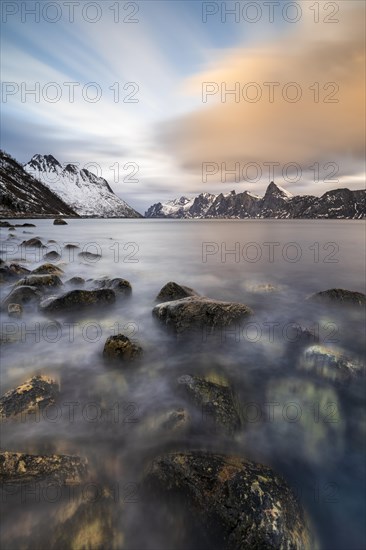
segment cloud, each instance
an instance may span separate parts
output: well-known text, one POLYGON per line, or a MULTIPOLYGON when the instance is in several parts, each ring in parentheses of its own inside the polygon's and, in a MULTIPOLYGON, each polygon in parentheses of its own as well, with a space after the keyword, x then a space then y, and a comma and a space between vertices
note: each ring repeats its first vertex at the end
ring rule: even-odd
MULTIPOLYGON (((365 97, 364 6, 362 2, 341 3, 342 9, 338 15, 339 23, 314 23, 308 15, 295 30, 265 44, 219 52, 214 63, 184 83, 185 91, 200 96, 203 82, 211 82, 219 92, 207 98, 207 102, 195 111, 167 123, 160 132, 160 139, 184 169, 200 178, 203 162, 225 163, 229 167, 240 161, 243 166, 247 163, 279 162, 282 166, 290 162, 296 162, 305 169, 314 163, 338 162, 342 158, 358 160, 363 157, 365 146, 365 97), (226 102, 221 102, 220 91, 226 83, 227 89, 233 89, 238 82, 241 93, 247 92, 246 98, 252 99, 258 90, 262 90, 262 98, 255 103, 244 99, 242 94, 237 103, 233 95, 226 95, 226 102), (285 101, 281 92, 286 92, 286 83, 295 82, 303 97, 297 102, 285 101), (269 87, 266 82, 280 82, 274 89, 274 102, 269 102, 269 87), (319 102, 315 102, 316 87, 319 82, 319 102), (249 82, 255 82, 256 86, 245 88, 249 82)), ((288 86, 287 91, 290 98, 294 98, 297 92, 294 86, 288 86)), ((215 175, 216 182, 221 179, 221 171, 215 175)))

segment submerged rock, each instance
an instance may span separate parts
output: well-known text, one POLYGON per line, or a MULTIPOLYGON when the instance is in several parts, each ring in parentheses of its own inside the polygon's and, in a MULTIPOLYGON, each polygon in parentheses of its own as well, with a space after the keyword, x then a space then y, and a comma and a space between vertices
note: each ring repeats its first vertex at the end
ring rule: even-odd
POLYGON ((322 377, 333 381, 342 382, 347 382, 351 379, 360 377, 364 372, 364 365, 361 361, 357 361, 348 357, 342 350, 330 348, 320 345, 314 345, 305 349, 299 361, 299 368, 301 369, 315 372, 322 377))
POLYGON ((56 218, 53 223, 53 225, 68 225, 66 221, 64 219, 60 218, 56 218))
POLYGON ((22 317, 23 309, 23 308, 21 304, 14 303, 10 303, 8 306, 8 316, 11 317, 20 319, 22 317))
POLYGON ((178 300, 163 303, 154 307, 153 312, 153 316, 159 320, 164 325, 178 334, 195 329, 202 329, 206 327, 212 329, 220 328, 228 326, 247 317, 252 314, 251 308, 243 304, 219 301, 201 297, 189 297, 178 300))
POLYGON ((23 413, 28 413, 44 409, 51 404, 54 404, 59 392, 58 384, 48 377, 42 376, 35 376, 14 389, 10 390, 1 397, 0 402, 0 418, 6 418, 13 417, 23 413))
POLYGON ((95 262, 100 260, 102 256, 100 254, 96 254, 89 252, 85 251, 82 252, 77 255, 83 260, 95 263, 95 262))
POLYGON ((235 402, 235 398, 231 388, 227 385, 219 384, 197 376, 183 375, 178 380, 180 386, 188 397, 195 405, 201 409, 202 415, 202 421, 209 427, 212 422, 223 429, 227 434, 232 435, 241 425, 241 421, 238 409, 235 402))
POLYGON ((192 547, 217 548, 224 550, 263 549, 299 549, 303 550, 312 548, 312 542, 306 523, 304 513, 293 492, 283 479, 267 466, 248 461, 238 456, 230 456, 194 451, 168 454, 155 459, 144 479, 144 487, 148 496, 152 496, 159 506, 155 513, 159 514, 172 508, 183 511, 186 541, 184 547, 192 547), (202 545, 197 546, 197 537, 202 545))
POLYGON ((315 302, 331 303, 343 305, 351 305, 363 307, 366 305, 366 295, 360 292, 346 290, 344 289, 331 289, 316 293, 310 296, 308 300, 315 302))
POLYGON ((103 289, 94 291, 84 290, 73 290, 55 298, 51 297, 43 301, 40 305, 41 310, 45 312, 70 311, 81 308, 109 305, 115 303, 115 294, 113 290, 109 289, 103 289))
POLYGON ((180 285, 174 282, 168 282, 160 291, 156 298, 156 301, 163 302, 171 301, 194 296, 199 296, 194 290, 188 287, 180 285))
POLYGON ((42 265, 31 271, 32 275, 51 274, 55 275, 60 276, 64 274, 63 270, 59 267, 49 263, 46 263, 42 265))
POLYGON ((129 281, 121 278, 113 278, 115 279, 103 278, 105 279, 93 280, 93 286, 97 288, 102 288, 111 289, 115 291, 119 295, 124 295, 126 296, 132 294, 132 287, 129 281))
POLYGON ((87 460, 78 456, 62 455, 33 455, 17 452, 0 452, 0 483, 9 484, 13 484, 26 483, 38 481, 47 482, 52 482, 64 485, 72 485, 79 484, 86 478, 87 470, 87 460))
POLYGON ((110 336, 107 340, 104 347, 103 354, 106 358, 113 360, 117 360, 122 362, 126 362, 133 361, 140 358, 143 353, 141 346, 135 342, 132 341, 127 337, 122 334, 117 334, 119 335, 110 336))
POLYGON ((63 284, 61 280, 58 276, 53 274, 37 275, 31 274, 31 275, 20 280, 16 283, 16 287, 21 286, 30 286, 39 288, 40 287, 46 287, 53 288, 62 286, 63 284))

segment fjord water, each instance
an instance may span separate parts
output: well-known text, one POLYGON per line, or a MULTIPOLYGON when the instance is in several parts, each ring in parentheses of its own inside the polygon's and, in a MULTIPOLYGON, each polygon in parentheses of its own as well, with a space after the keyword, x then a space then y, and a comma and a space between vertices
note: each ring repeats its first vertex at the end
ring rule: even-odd
MULTIPOLYGON (((111 307, 89 313, 75 312, 66 316, 46 317, 34 308, 18 321, 3 316, 2 330, 18 339, 1 347, 1 378, 2 394, 36 374, 50 375, 60 383, 61 401, 48 415, 2 426, 2 449, 40 454, 59 453, 85 455, 100 499, 75 492, 58 498, 43 494, 10 495, 9 491, 3 496, 1 539, 3 548, 114 548, 168 550, 179 540, 180 518, 170 518, 157 529, 150 517, 145 517, 139 482, 147 463, 165 450, 193 448, 232 453, 272 466, 294 488, 310 519, 320 549, 358 549, 365 546, 364 515, 365 473, 364 464, 366 431, 364 377, 342 384, 315 371, 301 369, 303 349, 289 329, 297 325, 318 330, 321 345, 338 349, 356 360, 362 358, 365 321, 362 310, 339 308, 328 310, 305 300, 311 293, 335 287, 365 292, 364 222, 328 220, 250 220, 246 221, 92 220, 68 220, 68 226, 52 226, 52 220, 24 220, 36 224, 36 228, 1 229, 3 259, 19 262, 31 269, 46 262, 42 256, 53 249, 62 254, 56 263, 65 271, 63 282, 76 275, 88 279, 123 277, 132 283, 132 297, 111 307), (194 288, 199 294, 217 299, 245 303, 255 311, 250 325, 222 333, 219 343, 206 334, 196 343, 185 337, 178 342, 153 320, 151 312, 159 289, 170 280, 194 288), (193 408, 176 388, 181 375, 211 375, 232 385, 243 416, 243 428, 232 438, 214 430, 198 429, 192 437, 159 429, 159 420, 164 412, 185 407, 197 425, 205 423, 204 412, 193 408), (106 337, 119 332, 139 340, 145 352, 141 363, 129 367, 109 365, 101 356, 106 337), (48 246, 46 250, 20 249, 21 241, 37 236, 48 246), (77 254, 82 250, 101 256, 81 259, 77 254), (68 243, 79 244, 74 252, 63 248, 68 243), (104 505, 107 486, 112 506, 104 505)), ((2 295, 6 295, 11 286, 2 285, 2 295)))

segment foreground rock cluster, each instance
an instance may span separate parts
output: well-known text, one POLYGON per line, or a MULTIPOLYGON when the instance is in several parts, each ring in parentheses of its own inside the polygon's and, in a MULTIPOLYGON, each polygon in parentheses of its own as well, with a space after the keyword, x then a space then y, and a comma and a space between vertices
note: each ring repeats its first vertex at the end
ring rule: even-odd
MULTIPOLYGON (((276 472, 267 466, 253 462, 230 451, 226 454, 201 449, 187 450, 181 448, 155 457, 147 464, 141 481, 149 516, 160 518, 174 510, 179 518, 184 518, 186 548, 221 548, 225 550, 240 550, 248 548, 293 549, 303 550, 315 547, 308 520, 292 489, 276 472)), ((2 312, 15 320, 25 316, 29 310, 57 319, 69 313, 96 311, 100 308, 112 308, 117 301, 130 299, 133 291, 131 283, 123 278, 86 279, 79 276, 67 278, 64 266, 47 262, 32 270, 19 264, 2 262, 0 268, 1 283, 10 287, 1 304, 2 312)), ((180 437, 198 433, 197 418, 207 415, 208 422, 201 422, 200 429, 206 434, 221 433, 227 442, 232 442, 245 426, 232 380, 223 376, 196 375, 192 363, 192 372, 176 375, 174 391, 178 401, 169 410, 159 411, 154 434, 164 433, 167 440, 181 441, 180 437)), ((164 285, 155 298, 151 296, 152 317, 171 342, 191 343, 203 332, 210 333, 250 320, 255 313, 246 304, 222 301, 199 295, 194 289, 171 281, 164 285)), ((54 481, 62 485, 81 484, 88 481, 89 472, 86 458, 77 456, 3 451, 0 455, 0 483, 17 484, 54 481)), ((323 379, 344 383, 359 376, 363 366, 346 357, 341 350, 327 349, 313 341, 311 332, 304 328, 300 344, 298 369, 314 372, 323 379)), ((42 410, 58 402, 60 389, 57 382, 46 375, 37 375, 27 379, 17 387, 6 392, 0 400, 0 417, 3 422, 15 420, 20 415, 42 410)), ((108 337, 100 352, 107 367, 113 365, 121 369, 138 369, 145 352, 140 342, 121 333, 108 337)), ((366 304, 365 294, 339 289, 331 289, 309 297, 308 303, 357 308, 366 304)), ((24 244, 40 248, 44 246, 41 240, 33 238, 24 244)), ((259 291, 273 292, 274 288, 265 288, 259 291)))

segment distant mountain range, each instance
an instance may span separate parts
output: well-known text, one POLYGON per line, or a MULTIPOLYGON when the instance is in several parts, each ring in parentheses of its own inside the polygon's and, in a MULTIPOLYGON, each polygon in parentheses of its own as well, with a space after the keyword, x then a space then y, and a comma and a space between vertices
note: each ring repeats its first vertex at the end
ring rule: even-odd
MULTIPOLYGON (((68 164, 64 167, 51 155, 34 155, 30 161, 23 166, 5 152, 0 151, 0 217, 46 217, 61 216, 114 218, 141 218, 142 216, 114 193, 106 180, 85 169, 79 170, 75 164, 68 164)), ((265 195, 261 197, 249 192, 218 194, 204 193, 192 198, 183 197, 163 203, 159 202, 150 207, 145 214, 146 218, 200 219, 221 218, 235 219, 258 218, 267 218, 290 219, 296 218, 315 219, 362 219, 366 217, 366 190, 337 189, 329 191, 319 198, 311 195, 295 196, 273 182, 267 187, 265 195)))
POLYGON ((141 218, 142 216, 114 193, 106 180, 85 169, 79 170, 75 164, 69 164, 64 167, 51 155, 34 155, 30 161, 23 166, 5 152, 0 151, 0 216, 5 217, 24 217, 39 216, 43 217, 59 215, 80 217, 119 218, 141 218))
POLYGON ((348 189, 338 189, 329 191, 320 197, 308 195, 300 196, 295 196, 272 182, 268 185, 265 195, 261 197, 246 191, 238 194, 234 191, 226 194, 217 194, 204 193, 192 198, 183 197, 162 203, 157 203, 150 207, 144 215, 148 218, 198 219, 223 218, 235 219, 256 218, 266 218, 289 219, 299 218, 310 219, 363 219, 366 215, 366 190, 360 190, 352 191, 348 189))

